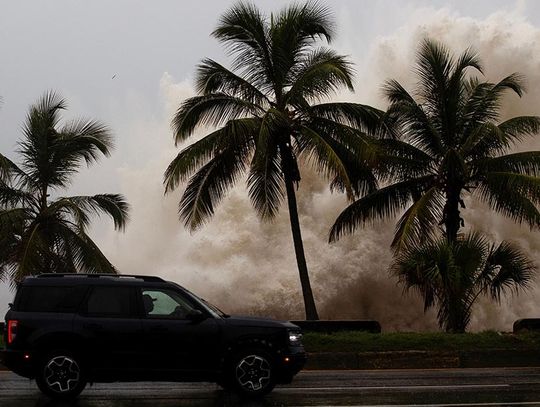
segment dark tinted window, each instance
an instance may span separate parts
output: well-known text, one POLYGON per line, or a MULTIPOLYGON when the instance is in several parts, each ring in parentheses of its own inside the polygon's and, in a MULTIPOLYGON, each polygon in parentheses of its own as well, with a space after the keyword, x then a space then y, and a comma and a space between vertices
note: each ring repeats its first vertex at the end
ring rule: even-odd
POLYGON ((85 292, 86 288, 82 286, 23 286, 20 292, 20 296, 17 305, 17 310, 25 312, 64 312, 68 313, 77 311, 78 307, 81 302, 85 292))
POLYGON ((88 299, 87 308, 87 314, 94 316, 123 317, 129 317, 135 315, 133 304, 133 290, 129 287, 96 286, 92 290, 88 299))

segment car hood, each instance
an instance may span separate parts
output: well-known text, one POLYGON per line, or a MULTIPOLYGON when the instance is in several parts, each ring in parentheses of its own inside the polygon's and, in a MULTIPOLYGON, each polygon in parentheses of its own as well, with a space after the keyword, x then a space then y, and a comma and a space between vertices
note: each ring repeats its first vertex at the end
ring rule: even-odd
POLYGON ((227 325, 235 326, 264 327, 271 327, 278 328, 276 327, 291 329, 301 329, 296 325, 290 323, 292 322, 275 320, 270 318, 232 315, 228 317, 224 320, 227 325))

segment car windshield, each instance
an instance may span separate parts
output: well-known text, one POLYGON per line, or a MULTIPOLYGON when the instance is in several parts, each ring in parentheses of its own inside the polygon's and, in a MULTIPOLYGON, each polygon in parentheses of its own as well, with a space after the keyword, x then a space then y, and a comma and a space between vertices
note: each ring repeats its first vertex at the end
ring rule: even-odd
POLYGON ((185 292, 200 303, 212 314, 219 317, 223 318, 227 318, 231 315, 229 315, 222 311, 216 306, 212 304, 188 290, 181 286, 177 285, 179 287, 185 292))
POLYGON ((205 305, 213 310, 221 317, 226 318, 228 318, 230 315, 227 314, 222 311, 216 306, 210 303, 204 299, 199 297, 198 297, 205 305))

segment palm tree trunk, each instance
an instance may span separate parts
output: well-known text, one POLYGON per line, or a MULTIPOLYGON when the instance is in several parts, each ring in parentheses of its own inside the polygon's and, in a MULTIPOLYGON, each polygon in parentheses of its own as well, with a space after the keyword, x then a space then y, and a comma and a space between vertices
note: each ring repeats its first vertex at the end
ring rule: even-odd
POLYGON ((459 189, 449 188, 446 193, 446 202, 444 211, 445 213, 445 221, 444 219, 446 236, 448 242, 453 242, 457 241, 457 237, 460 227, 460 220, 461 222, 459 207, 460 198, 460 194, 459 189))
POLYGON ((296 197, 293 182, 287 174, 285 174, 285 181, 288 205, 292 233, 296 257, 304 301, 306 317, 307 320, 317 320, 319 319, 312 291, 304 251, 298 214, 296 197))
POLYGON ((450 301, 448 313, 446 324, 446 333, 465 333, 469 317, 467 309, 463 306, 463 302, 458 298, 451 298, 450 301))
POLYGON ((299 182, 300 178, 298 167, 289 143, 282 143, 280 146, 281 166, 285 182, 288 206, 292 234, 299 273, 305 308, 306 320, 317 320, 319 319, 311 287, 303 245, 299 221, 296 197, 294 186, 294 181, 299 182))

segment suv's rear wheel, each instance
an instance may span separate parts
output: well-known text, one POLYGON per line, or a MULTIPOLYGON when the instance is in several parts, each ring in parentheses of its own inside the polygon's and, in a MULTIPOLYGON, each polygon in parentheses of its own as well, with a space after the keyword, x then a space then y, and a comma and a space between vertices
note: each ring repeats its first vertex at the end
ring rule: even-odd
POLYGON ((275 385, 275 376, 273 359, 269 353, 261 349, 250 349, 238 353, 232 360, 230 372, 233 383, 233 387, 244 396, 253 397, 257 397, 262 396, 272 391, 275 385))
POLYGON ((80 394, 86 385, 86 381, 83 369, 79 358, 71 352, 67 351, 55 351, 43 359, 36 377, 36 381, 39 388, 42 392, 52 398, 67 399, 74 398, 80 394))

